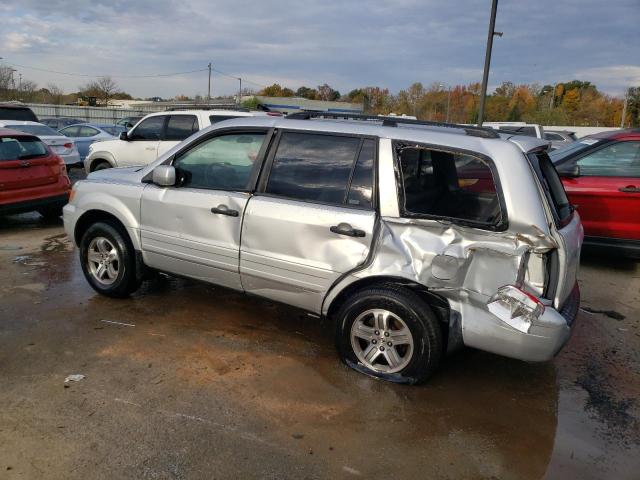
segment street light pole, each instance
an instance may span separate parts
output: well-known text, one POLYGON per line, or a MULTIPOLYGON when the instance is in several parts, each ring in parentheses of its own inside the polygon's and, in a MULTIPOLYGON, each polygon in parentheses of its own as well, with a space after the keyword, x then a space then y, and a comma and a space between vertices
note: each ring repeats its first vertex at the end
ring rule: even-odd
POLYGON ((448 89, 447 100, 446 120, 447 124, 448 123, 450 119, 450 104, 451 90, 451 86, 448 86, 447 91, 448 89))
POLYGON ((502 36, 502 32, 495 32, 495 24, 498 0, 492 0, 492 4, 489 27, 488 33, 486 50, 482 85, 481 89, 479 110, 478 117, 478 126, 482 126, 484 115, 484 111, 490 64, 493 42, 493 38, 495 35, 502 36))
POLYGON ((207 100, 207 104, 210 104, 211 96, 211 76, 212 64, 210 61, 208 64, 208 89, 207 100))

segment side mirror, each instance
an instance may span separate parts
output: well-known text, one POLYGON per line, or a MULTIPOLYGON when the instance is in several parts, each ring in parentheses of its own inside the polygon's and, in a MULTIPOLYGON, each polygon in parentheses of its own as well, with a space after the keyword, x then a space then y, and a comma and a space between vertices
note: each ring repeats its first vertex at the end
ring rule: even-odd
POLYGON ((120 133, 119 138, 121 140, 128 141, 129 139, 126 131, 120 133))
POLYGON ((176 172, 174 167, 170 165, 160 165, 154 168, 152 176, 152 182, 157 185, 163 187, 174 186, 176 182, 176 172))
POLYGON ((580 168, 578 164, 577 163, 573 163, 573 164, 565 168, 561 168, 558 173, 561 177, 572 178, 579 177, 580 175, 580 168))

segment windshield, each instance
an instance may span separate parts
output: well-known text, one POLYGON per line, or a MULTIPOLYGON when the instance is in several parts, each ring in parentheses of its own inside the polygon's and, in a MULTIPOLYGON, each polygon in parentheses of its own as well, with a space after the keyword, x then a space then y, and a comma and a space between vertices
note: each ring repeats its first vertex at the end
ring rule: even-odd
POLYGON ((555 163, 558 163, 568 157, 581 152, 588 149, 593 145, 602 141, 602 140, 594 138, 588 137, 584 137, 578 141, 567 145, 551 152, 549 154, 550 159, 555 163))
POLYGON ((43 125, 7 125, 6 128, 8 128, 39 136, 60 136, 60 134, 51 128, 47 126, 43 125))
POLYGON ((48 154, 47 148, 40 140, 35 137, 15 137, 5 136, 0 138, 0 161, 22 160, 44 156, 48 154))

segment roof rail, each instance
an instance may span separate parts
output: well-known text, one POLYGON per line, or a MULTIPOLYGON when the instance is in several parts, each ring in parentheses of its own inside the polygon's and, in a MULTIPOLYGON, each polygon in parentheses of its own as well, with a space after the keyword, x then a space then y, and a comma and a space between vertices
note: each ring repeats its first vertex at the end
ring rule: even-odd
POLYGON ((401 117, 389 117, 374 115, 343 113, 335 112, 313 111, 302 111, 289 114, 284 118, 291 119, 305 120, 315 118, 339 119, 352 120, 375 121, 382 122, 382 126, 396 127, 400 124, 430 126, 435 127, 452 128, 464 130, 467 135, 485 138, 500 138, 499 134, 496 130, 489 127, 481 127, 442 122, 409 119, 401 117))
POLYGON ((246 108, 242 107, 233 106, 225 105, 182 105, 178 106, 166 107, 165 111, 193 110, 225 110, 236 111, 249 112, 250 110, 246 108))

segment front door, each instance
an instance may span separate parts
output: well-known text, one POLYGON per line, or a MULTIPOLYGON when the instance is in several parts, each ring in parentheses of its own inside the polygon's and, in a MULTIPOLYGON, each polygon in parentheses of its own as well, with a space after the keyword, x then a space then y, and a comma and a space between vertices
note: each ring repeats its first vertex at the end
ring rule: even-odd
POLYGON ((581 217, 586 236, 636 240, 640 240, 640 178, 640 141, 619 141, 605 146, 578 159, 577 164, 580 169, 580 176, 573 178, 564 178, 564 185, 572 203, 576 205, 581 217))
POLYGON ((375 139, 358 137, 295 132, 281 132, 277 147, 267 162, 271 166, 266 178, 262 180, 258 194, 249 200, 244 219, 240 260, 240 270, 243 287, 246 291, 316 312, 320 311, 323 298, 333 283, 342 275, 365 261, 371 245, 376 215, 373 202, 373 177, 376 143, 375 139))
POLYGON ((147 117, 127 134, 128 140, 120 140, 117 147, 113 152, 118 167, 146 165, 153 162, 157 157, 157 153, 158 145, 163 134, 166 115, 147 117))
POLYGON ((151 185, 144 189, 141 208, 141 238, 144 262, 153 268, 210 282, 241 290, 238 267, 240 236, 244 211, 259 169, 261 148, 267 133, 263 131, 220 134, 198 142, 177 154, 174 163, 178 179, 175 187, 162 187, 151 185))

